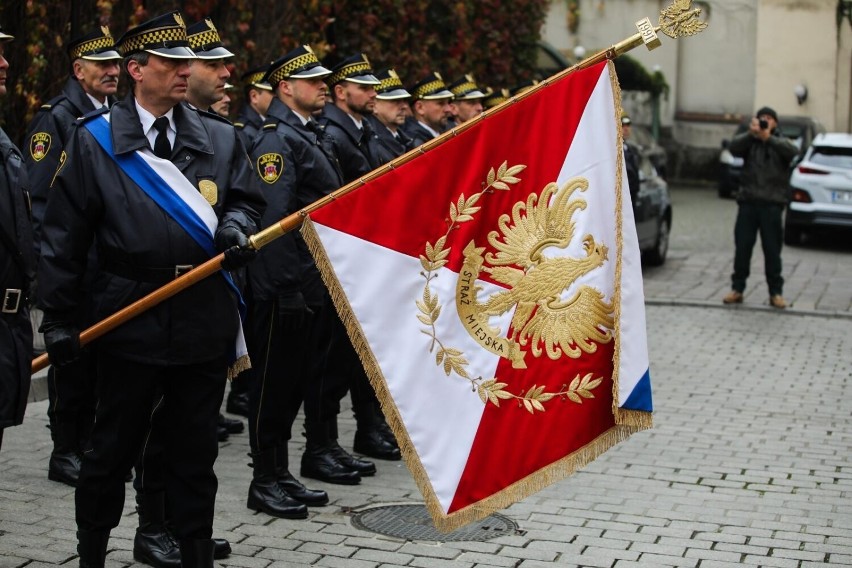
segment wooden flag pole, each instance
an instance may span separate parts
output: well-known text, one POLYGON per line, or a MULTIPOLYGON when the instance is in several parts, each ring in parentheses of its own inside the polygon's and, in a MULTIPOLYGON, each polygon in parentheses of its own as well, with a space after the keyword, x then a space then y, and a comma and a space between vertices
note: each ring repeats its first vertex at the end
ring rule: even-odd
MULTIPOLYGON (((643 44, 652 50, 661 44, 656 32, 661 30, 670 37, 674 38, 699 33, 707 24, 697 19, 701 9, 691 9, 691 1, 676 0, 660 13, 659 25, 654 26, 647 17, 635 23, 639 32, 583 60, 485 112, 473 119, 446 132, 322 198, 250 237, 250 246, 256 250, 300 226, 304 218, 325 205, 359 188, 369 182, 399 167, 472 127, 480 121, 524 99, 569 74, 615 58, 643 44)), ((86 329, 80 335, 80 346, 86 345, 124 323, 221 269, 224 253, 215 257, 86 329)), ((45 353, 33 359, 31 372, 35 373, 49 365, 49 355, 45 353)))

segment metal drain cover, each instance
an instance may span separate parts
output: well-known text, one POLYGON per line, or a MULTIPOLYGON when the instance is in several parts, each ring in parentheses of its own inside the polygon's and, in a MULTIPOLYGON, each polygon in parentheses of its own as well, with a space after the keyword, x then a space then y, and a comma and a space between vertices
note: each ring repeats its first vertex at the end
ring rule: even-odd
POLYGON ((393 537, 414 541, 454 542, 459 541, 485 541, 502 536, 515 533, 519 527, 514 521, 500 514, 494 514, 482 520, 474 522, 449 533, 442 533, 435 527, 424 504, 398 504, 375 507, 355 513, 352 518, 352 524, 357 528, 393 537))

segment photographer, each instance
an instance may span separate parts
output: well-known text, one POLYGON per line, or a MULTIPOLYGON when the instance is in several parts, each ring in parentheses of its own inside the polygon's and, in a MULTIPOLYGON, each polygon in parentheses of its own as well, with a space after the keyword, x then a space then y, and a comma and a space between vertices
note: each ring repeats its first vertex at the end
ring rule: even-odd
POLYGON ((734 231, 735 241, 734 270, 732 276, 732 290, 722 299, 725 304, 741 303, 750 269, 752 251, 759 231, 765 260, 765 271, 771 306, 782 309, 788 306, 782 295, 783 284, 781 254, 783 238, 782 214, 789 200, 788 180, 790 163, 798 151, 797 146, 777 132, 778 120, 777 113, 769 107, 762 107, 752 120, 748 131, 735 137, 730 144, 729 149, 733 155, 744 158, 738 202, 738 212, 734 231))

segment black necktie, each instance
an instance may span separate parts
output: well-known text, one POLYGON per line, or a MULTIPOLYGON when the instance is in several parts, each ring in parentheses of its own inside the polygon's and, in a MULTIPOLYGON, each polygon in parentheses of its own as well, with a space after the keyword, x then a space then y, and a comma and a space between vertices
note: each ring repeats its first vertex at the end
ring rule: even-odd
POLYGON ((154 122, 154 127, 158 133, 155 140, 154 149, 154 153, 157 157, 168 160, 171 155, 171 145, 168 138, 167 133, 169 122, 167 117, 163 116, 158 118, 154 122))
POLYGON ((308 120, 306 123, 306 127, 311 131, 318 136, 320 135, 321 131, 320 127, 319 126, 316 122, 312 120, 308 120))

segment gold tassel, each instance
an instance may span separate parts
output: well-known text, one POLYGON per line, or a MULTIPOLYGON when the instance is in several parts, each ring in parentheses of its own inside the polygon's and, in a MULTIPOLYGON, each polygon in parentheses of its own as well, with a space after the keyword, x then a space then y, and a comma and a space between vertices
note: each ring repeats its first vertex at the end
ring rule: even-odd
POLYGON ((251 362, 249 357, 246 353, 246 355, 240 356, 234 363, 229 366, 227 373, 227 379, 232 380, 238 376, 241 373, 251 368, 251 362))

